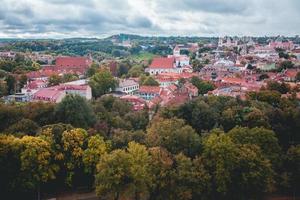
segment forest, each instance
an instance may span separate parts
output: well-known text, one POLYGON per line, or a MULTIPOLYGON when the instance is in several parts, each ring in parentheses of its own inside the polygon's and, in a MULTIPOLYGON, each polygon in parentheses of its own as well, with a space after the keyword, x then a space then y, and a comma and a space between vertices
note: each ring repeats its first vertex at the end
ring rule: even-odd
POLYGON ((58 104, 35 102, 23 104, 0 104, 0 182, 1 194, 9 199, 33 199, 38 196, 47 197, 66 191, 79 190, 95 191, 99 199, 150 199, 181 199, 185 200, 194 199, 261 199, 274 194, 279 194, 294 197, 299 196, 300 168, 300 113, 299 102, 294 96, 282 97, 278 91, 269 88, 249 93, 246 100, 231 97, 201 96, 178 107, 156 107, 152 117, 147 109, 140 111, 132 111, 131 105, 119 99, 108 95, 89 101, 75 95, 68 95, 58 104))

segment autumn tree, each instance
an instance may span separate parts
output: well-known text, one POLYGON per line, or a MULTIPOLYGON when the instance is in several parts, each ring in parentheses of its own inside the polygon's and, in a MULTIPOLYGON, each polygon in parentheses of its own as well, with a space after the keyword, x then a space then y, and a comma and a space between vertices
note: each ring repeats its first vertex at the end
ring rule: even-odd
POLYGON ((122 193, 126 191, 131 183, 131 178, 129 173, 130 169, 130 162, 128 153, 124 150, 116 150, 108 154, 104 154, 101 158, 99 163, 97 166, 97 172, 95 176, 95 180, 96 192, 97 196, 109 197, 115 200, 119 200, 122 193))
POLYGON ((67 174, 66 183, 71 186, 73 184, 74 180, 75 182, 80 180, 80 175, 83 171, 83 163, 82 161, 84 153, 84 148, 86 141, 88 135, 86 131, 78 128, 79 129, 73 129, 69 131, 64 131, 62 135, 63 154, 64 158, 64 164, 67 171, 67 174))

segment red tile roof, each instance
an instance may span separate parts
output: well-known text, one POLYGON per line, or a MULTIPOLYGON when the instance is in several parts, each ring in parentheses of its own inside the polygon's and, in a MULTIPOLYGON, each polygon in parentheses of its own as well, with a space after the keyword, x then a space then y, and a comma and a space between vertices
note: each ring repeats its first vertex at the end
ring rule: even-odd
POLYGON ((93 62, 89 59, 85 57, 58 57, 56 60, 56 67, 86 67, 86 68, 90 66, 92 63, 93 62))
POLYGON ((154 58, 150 66, 150 68, 163 68, 165 69, 174 68, 174 64, 175 60, 174 58, 154 58))
POLYGON ((139 91, 141 93, 154 93, 159 94, 159 93, 161 89, 159 86, 140 86, 139 91))

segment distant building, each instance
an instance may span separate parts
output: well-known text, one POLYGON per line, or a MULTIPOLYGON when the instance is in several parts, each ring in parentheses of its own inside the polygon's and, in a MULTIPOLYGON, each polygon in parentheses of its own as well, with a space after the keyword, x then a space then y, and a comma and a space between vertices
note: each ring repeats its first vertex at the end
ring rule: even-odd
POLYGON ((126 95, 121 97, 120 98, 120 99, 125 100, 125 101, 130 103, 131 104, 132 104, 134 112, 135 111, 143 110, 146 106, 146 101, 138 96, 132 95, 126 95))
POLYGON ((119 85, 116 89, 116 91, 125 93, 126 94, 133 94, 137 91, 139 90, 139 83, 133 80, 129 79, 124 79, 119 81, 119 85))
POLYGON ((183 72, 183 68, 179 67, 176 66, 176 61, 174 57, 170 58, 166 58, 162 57, 163 58, 154 58, 150 66, 146 70, 146 72, 148 72, 152 75, 157 75, 163 73, 181 73, 183 72))
POLYGON ((138 94, 140 97, 146 100, 150 100, 157 96, 159 96, 161 89, 159 86, 141 86, 139 89, 138 94))

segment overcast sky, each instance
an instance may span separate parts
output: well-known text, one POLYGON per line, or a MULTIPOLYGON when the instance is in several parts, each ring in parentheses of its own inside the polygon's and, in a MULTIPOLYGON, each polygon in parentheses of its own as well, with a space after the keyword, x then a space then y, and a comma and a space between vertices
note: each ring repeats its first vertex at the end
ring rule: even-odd
POLYGON ((145 35, 162 35, 203 36, 246 35, 253 36, 276 35, 296 35, 300 34, 300 0, 0 0, 0 37, 41 38, 88 37, 101 37, 121 33, 127 33, 145 35))

